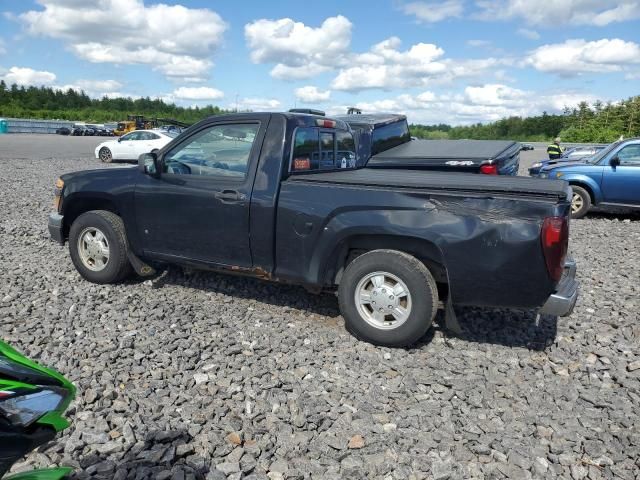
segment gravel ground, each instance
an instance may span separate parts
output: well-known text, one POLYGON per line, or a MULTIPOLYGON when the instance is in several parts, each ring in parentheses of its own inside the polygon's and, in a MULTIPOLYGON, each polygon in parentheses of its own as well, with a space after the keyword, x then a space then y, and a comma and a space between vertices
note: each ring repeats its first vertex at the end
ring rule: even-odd
MULTIPOLYGON (((55 179, 59 173, 99 166, 91 153, 100 139, 0 135, 1 194, 0 199, 0 311, 3 338, 28 355, 59 370, 76 384, 80 392, 69 413, 74 424, 54 443, 30 455, 16 470, 62 464, 75 467, 75 478, 143 479, 304 478, 342 479, 551 478, 640 478, 640 321, 640 216, 596 214, 572 223, 571 251, 578 262, 582 293, 573 316, 555 321, 546 317, 536 329, 533 313, 467 309, 458 311, 464 334, 450 338, 437 325, 420 346, 407 350, 378 348, 355 340, 345 332, 334 296, 313 296, 298 288, 214 274, 188 274, 176 269, 153 281, 132 280, 117 286, 98 286, 83 281, 73 268, 67 250, 49 241, 46 225, 55 179)), ((531 163, 540 153, 523 152, 523 163, 531 163)))

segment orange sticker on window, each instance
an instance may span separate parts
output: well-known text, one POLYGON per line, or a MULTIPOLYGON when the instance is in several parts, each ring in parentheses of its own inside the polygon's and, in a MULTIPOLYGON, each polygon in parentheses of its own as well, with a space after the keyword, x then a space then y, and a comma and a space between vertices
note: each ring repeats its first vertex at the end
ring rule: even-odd
POLYGON ((310 159, 308 158, 295 158, 294 161, 294 170, 306 170, 310 169, 310 159))

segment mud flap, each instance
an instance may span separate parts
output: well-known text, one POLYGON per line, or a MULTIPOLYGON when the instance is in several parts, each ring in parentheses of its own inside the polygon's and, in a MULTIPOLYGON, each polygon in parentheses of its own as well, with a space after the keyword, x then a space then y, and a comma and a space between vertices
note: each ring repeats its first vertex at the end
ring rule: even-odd
POLYGON ((147 277, 152 276, 156 274, 156 270, 139 259, 136 255, 132 253, 129 247, 127 254, 128 259, 133 268, 138 275, 143 277, 147 277))
POLYGON ((461 335, 462 331, 461 327, 457 319, 452 303, 451 296, 450 296, 446 303, 444 317, 445 315, 445 326, 446 330, 456 335, 461 335))

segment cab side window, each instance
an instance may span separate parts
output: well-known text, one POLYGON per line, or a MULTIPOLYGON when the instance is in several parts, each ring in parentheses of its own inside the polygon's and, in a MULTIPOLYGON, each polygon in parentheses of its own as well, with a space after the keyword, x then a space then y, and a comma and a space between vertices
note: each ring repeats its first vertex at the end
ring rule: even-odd
POLYGON ((121 141, 131 141, 138 140, 139 138, 140 132, 131 132, 121 137, 121 141))
POLYGON ((635 145, 629 145, 620 150, 617 155, 620 161, 620 166, 631 166, 640 167, 640 144, 635 145))
POLYGON ((312 127, 301 127, 296 129, 290 169, 292 173, 335 170, 337 169, 356 168, 356 163, 355 143, 351 132, 338 130, 330 131, 312 127))
POLYGON ((235 124, 217 125, 206 128, 184 142, 179 144, 166 154, 163 161, 163 171, 170 174, 183 175, 218 176, 231 180, 235 179, 242 180, 246 176, 252 147, 259 128, 259 123, 235 124))

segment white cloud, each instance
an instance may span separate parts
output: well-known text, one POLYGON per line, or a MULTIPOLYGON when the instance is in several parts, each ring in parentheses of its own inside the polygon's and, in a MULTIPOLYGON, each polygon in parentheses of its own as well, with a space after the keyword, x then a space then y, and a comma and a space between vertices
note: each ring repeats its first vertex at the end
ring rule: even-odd
MULTIPOLYGON (((444 58, 444 50, 435 44, 419 43, 412 45, 406 50, 400 50, 401 40, 393 36, 372 46, 366 53, 353 53, 350 49, 352 23, 343 16, 327 18, 317 29, 287 18, 275 20, 260 19, 245 26, 245 37, 254 63, 276 63, 271 72, 272 77, 285 80, 299 80, 315 77, 326 72, 338 71, 330 86, 335 90, 354 91, 369 89, 382 89, 424 87, 437 83, 448 83, 458 78, 488 75, 499 66, 511 65, 513 61, 500 53, 500 58, 493 58, 469 60, 456 60, 444 58)), ((482 45, 488 46, 483 40, 482 45)))
POLYGON ((640 64, 640 45, 636 43, 617 39, 604 39, 588 42, 582 39, 572 39, 560 44, 554 44, 544 45, 536 49, 528 56, 526 63, 541 71, 567 76, 571 76, 587 72, 604 72, 619 71, 633 64, 640 64))
POLYGON ((523 28, 519 28, 516 33, 521 36, 528 39, 532 40, 536 40, 540 39, 540 34, 535 30, 523 28))
POLYGON ((464 6, 462 0, 446 0, 442 2, 435 2, 417 1, 406 4, 401 7, 402 11, 406 14, 415 16, 419 22, 430 23, 436 23, 451 17, 459 17, 463 14, 464 6))
POLYGON ((86 91, 93 92, 99 91, 102 92, 112 92, 117 90, 121 88, 123 84, 115 80, 79 80, 75 83, 77 83, 78 88, 86 91))
POLYGON ((405 51, 399 51, 401 40, 396 37, 392 37, 375 45, 366 53, 354 55, 350 63, 352 65, 341 70, 332 83, 333 88, 340 90, 357 90, 373 88, 389 89, 395 87, 400 88, 424 84, 428 78, 444 74, 447 68, 446 64, 438 60, 445 52, 434 44, 417 43, 405 51))
POLYGON ((18 16, 30 34, 60 39, 68 43, 69 48, 79 57, 94 63, 137 64, 147 65, 171 78, 205 79, 209 70, 213 65, 209 58, 221 44, 223 34, 227 26, 217 13, 209 9, 192 9, 179 5, 158 4, 145 6, 142 0, 110 0, 99 2, 83 2, 75 0, 38 0, 45 10, 32 10, 18 16))
POLYGON ((476 39, 471 39, 466 42, 468 46, 472 47, 483 48, 490 47, 492 46, 492 42, 488 40, 476 39))
POLYGON ((224 93, 217 89, 209 87, 181 87, 174 90, 172 94, 175 98, 185 100, 217 100, 224 97, 224 93))
MULTIPOLYGON (((244 110, 259 111, 270 111, 277 110, 281 107, 281 102, 275 99, 259 98, 249 98, 241 98, 237 103, 237 107, 240 111, 244 110)), ((236 103, 232 104, 228 104, 230 109, 236 108, 236 103)))
POLYGON ((337 90, 355 91, 374 88, 383 89, 421 87, 426 87, 437 84, 445 84, 459 78, 487 76, 499 66, 512 64, 512 60, 506 57, 500 59, 496 58, 457 60, 443 58, 444 52, 438 45, 421 43, 415 44, 405 51, 399 51, 401 41, 396 37, 392 37, 373 46, 369 52, 353 56, 350 63, 356 66, 342 68, 332 83, 332 87, 337 90))
POLYGON ((277 78, 285 79, 289 78, 296 79, 309 78, 321 72, 334 67, 343 61, 343 57, 348 51, 351 40, 351 32, 352 24, 345 16, 340 16, 326 18, 320 27, 314 28, 288 18, 274 20, 260 19, 245 25, 245 36, 248 46, 251 51, 251 60, 255 63, 277 63, 270 74, 277 78))
MULTIPOLYGON (((511 116, 526 116, 538 114, 544 111, 560 113, 565 106, 574 106, 584 100, 591 102, 595 100, 594 96, 582 93, 540 94, 499 84, 486 84, 478 86, 468 86, 460 93, 448 93, 437 95, 429 91, 414 95, 403 94, 392 98, 356 103, 356 107, 367 113, 393 112, 406 114, 410 123, 437 124, 441 123, 458 124, 469 124, 494 121, 511 116)), ((345 113, 347 106, 337 106, 330 109, 329 114, 345 113)))
POLYGON ((56 79, 56 74, 46 71, 38 71, 31 68, 12 66, 1 78, 9 85, 13 84, 24 85, 34 85, 36 86, 52 84, 56 79))
POLYGON ((331 95, 331 90, 323 91, 319 90, 316 86, 304 86, 295 90, 295 95, 297 99, 305 103, 313 103, 324 102, 329 100, 331 95))
POLYGON ((476 4, 481 10, 479 18, 490 21, 520 18, 529 24, 555 28, 561 24, 603 26, 617 22, 622 22, 640 18, 640 0, 564 0, 542 1, 520 0, 477 0, 476 4))

